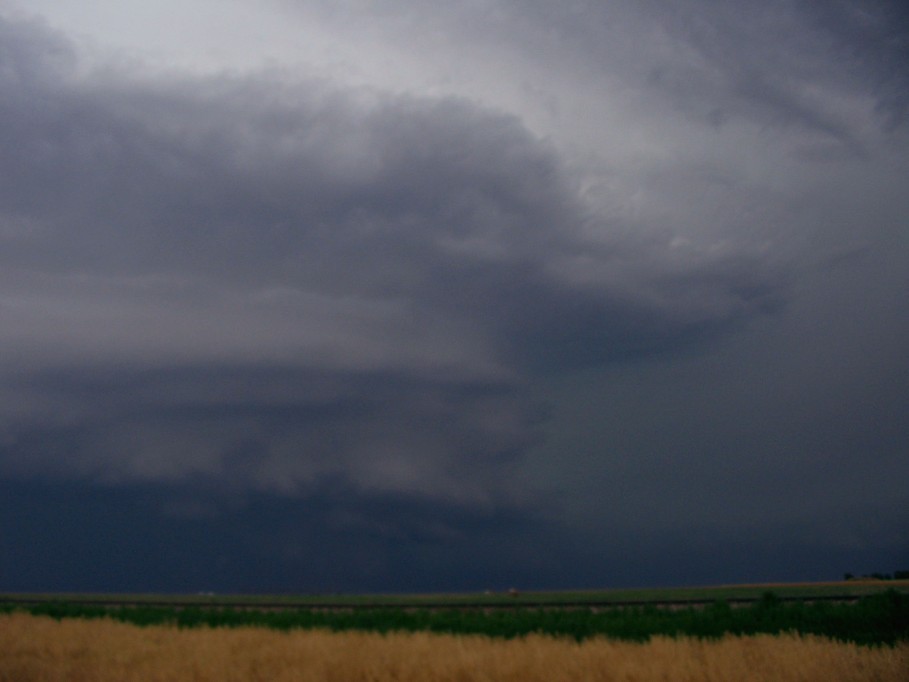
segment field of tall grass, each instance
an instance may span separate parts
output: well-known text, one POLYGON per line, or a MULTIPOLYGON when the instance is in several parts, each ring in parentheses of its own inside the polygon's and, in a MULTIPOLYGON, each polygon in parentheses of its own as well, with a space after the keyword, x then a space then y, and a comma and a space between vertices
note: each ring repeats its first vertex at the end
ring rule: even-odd
POLYGON ((54 619, 22 613, 0 614, 0 682, 64 681, 83 682, 181 680, 230 682, 234 680, 372 682, 429 682, 481 680, 562 682, 572 680, 648 682, 654 680, 750 682, 758 680, 847 682, 903 682, 909 669, 909 641, 890 646, 862 646, 815 636, 783 635, 728 636, 711 640, 655 636, 647 642, 624 642, 595 637, 581 641, 533 634, 508 640, 471 635, 442 635, 423 632, 387 634, 314 630, 277 631, 260 628, 178 628, 171 626, 137 626, 108 619, 54 619))

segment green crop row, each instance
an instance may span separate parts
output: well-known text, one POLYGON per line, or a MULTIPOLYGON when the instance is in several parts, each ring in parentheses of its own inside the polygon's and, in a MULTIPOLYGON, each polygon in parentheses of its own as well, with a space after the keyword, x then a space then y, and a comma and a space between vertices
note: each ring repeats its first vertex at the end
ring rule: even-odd
POLYGON ((111 618, 139 625, 174 625, 180 627, 228 627, 255 626, 283 630, 303 628, 324 628, 332 630, 403 631, 426 631, 455 634, 479 634, 495 637, 511 638, 533 633, 575 638, 579 641, 594 636, 640 641, 659 635, 716 638, 728 633, 741 635, 792 632, 817 635, 868 645, 892 644, 909 639, 909 596, 894 590, 863 598, 854 603, 785 602, 769 592, 757 603, 735 608, 721 600, 702 608, 665 609, 654 606, 608 608, 479 610, 475 609, 360 609, 340 610, 292 609, 268 611, 245 609, 217 608, 110 607, 49 602, 28 606, 2 606, 0 612, 21 611, 58 618, 111 618))

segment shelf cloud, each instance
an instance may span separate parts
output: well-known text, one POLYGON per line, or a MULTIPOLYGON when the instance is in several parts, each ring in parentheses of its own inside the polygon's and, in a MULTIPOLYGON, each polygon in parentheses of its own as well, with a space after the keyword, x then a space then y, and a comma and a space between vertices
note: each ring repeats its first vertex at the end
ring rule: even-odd
MULTIPOLYGON (((814 533, 826 557, 838 547, 875 546, 875 557, 906 557, 905 495, 890 484, 904 469, 907 350, 906 133, 906 13, 894 3, 838 2, 821 9, 781 0, 760 8, 742 3, 472 3, 383 2, 231 4, 210 35, 172 47, 153 16, 133 33, 117 32, 117 11, 92 2, 82 16, 0 3, 0 474, 6 485, 111 496, 119 490, 150 491, 160 523, 260 522, 268 509, 310 505, 340 550, 350 532, 388 555, 374 576, 392 575, 410 542, 446 543, 512 531, 512 553, 539 542, 587 544, 593 536, 642 537, 677 549, 685 533, 703 533, 710 548, 748 533, 761 548, 780 532, 793 544, 814 533), (278 24, 301 27, 300 46, 278 24)), ((212 8, 199 0, 185 30, 212 8)), ((396 590, 428 584, 418 578, 389 585, 396 590)), ((479 553, 464 560, 484 575, 479 553)))

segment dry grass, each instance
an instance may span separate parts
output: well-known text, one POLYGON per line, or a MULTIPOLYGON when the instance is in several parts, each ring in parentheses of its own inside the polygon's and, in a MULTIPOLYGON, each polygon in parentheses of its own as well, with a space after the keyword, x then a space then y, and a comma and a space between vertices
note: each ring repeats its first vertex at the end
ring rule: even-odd
POLYGON ((303 631, 283 633, 261 629, 210 630, 180 630, 164 627, 139 627, 111 621, 54 620, 20 614, 0 616, 0 682, 56 681, 81 682, 180 680, 231 682, 235 680, 373 682, 500 680, 560 682, 570 680, 647 682, 651 680, 698 681, 863 681, 896 682, 906 680, 909 669, 909 643, 892 648, 867 648, 811 637, 787 636, 728 637, 720 641, 656 638, 646 645, 595 639, 581 643, 538 636, 508 641, 475 637, 422 634, 389 635, 303 631))

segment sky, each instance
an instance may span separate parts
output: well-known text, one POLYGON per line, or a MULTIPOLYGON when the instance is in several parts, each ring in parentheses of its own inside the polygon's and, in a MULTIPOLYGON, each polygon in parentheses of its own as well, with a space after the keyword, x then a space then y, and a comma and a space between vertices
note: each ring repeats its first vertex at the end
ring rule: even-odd
POLYGON ((909 9, 898 1, 590 0, 330 0, 0 0, 0 591, 337 593, 596 588, 825 579, 909 568, 909 56, 909 9))

